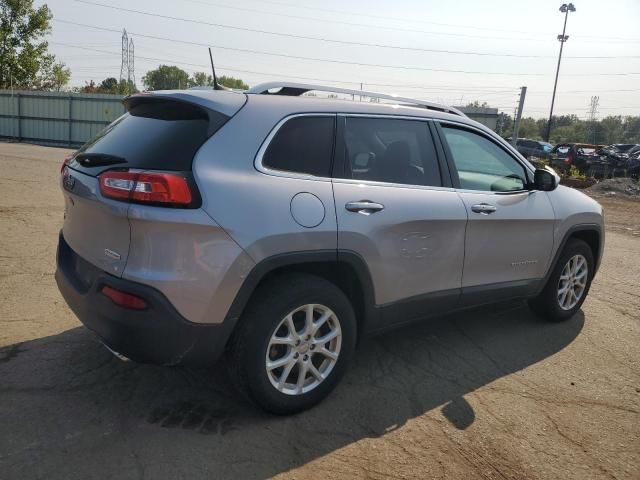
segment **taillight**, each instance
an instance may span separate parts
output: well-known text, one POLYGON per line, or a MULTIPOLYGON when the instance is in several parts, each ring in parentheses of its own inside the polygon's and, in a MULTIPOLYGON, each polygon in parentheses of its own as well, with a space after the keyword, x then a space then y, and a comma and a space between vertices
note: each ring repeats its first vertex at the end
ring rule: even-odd
POLYGON ((142 203, 161 204, 179 206, 185 206, 192 203, 192 195, 191 190, 185 178, 177 174, 146 172, 112 171, 108 171, 100 174, 100 192, 106 197, 118 200, 131 201, 142 203))
POLYGON ((135 295, 112 288, 108 286, 103 286, 101 290, 102 294, 109 298, 118 305, 128 309, 141 310, 147 308, 147 303, 141 298, 135 295))
POLYGON ((571 165, 573 162, 573 156, 570 154, 569 153, 565 159, 565 163, 568 165, 571 165))

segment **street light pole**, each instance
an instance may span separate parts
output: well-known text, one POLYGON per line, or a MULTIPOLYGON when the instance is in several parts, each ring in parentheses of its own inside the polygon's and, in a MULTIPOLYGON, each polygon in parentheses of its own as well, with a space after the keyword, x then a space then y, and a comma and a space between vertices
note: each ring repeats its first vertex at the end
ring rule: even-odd
POLYGON ((569 12, 576 12, 575 6, 571 3, 567 4, 563 4, 558 11, 565 13, 564 25, 562 34, 557 37, 560 42, 560 48, 556 72, 552 97, 550 112, 546 130, 545 141, 549 142, 552 118, 555 99, 557 85, 564 43, 568 40, 569 36, 565 35, 568 16, 569 12))

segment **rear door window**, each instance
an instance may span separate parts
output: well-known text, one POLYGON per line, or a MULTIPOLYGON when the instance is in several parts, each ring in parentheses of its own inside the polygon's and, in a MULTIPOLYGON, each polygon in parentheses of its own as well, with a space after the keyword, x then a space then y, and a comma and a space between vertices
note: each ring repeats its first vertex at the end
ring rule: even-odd
POLYGON ((330 177, 333 154, 335 123, 335 116, 303 116, 290 119, 282 125, 273 138, 264 155, 262 161, 263 166, 270 169, 322 177, 330 177))
POLYGON ((345 138, 346 178, 412 185, 441 186, 442 182, 434 144, 427 123, 423 121, 385 118, 346 117, 345 138))

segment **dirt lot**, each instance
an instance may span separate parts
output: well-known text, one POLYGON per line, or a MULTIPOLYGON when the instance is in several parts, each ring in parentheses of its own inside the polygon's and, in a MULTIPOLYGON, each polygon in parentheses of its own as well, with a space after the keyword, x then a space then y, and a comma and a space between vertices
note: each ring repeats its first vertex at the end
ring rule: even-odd
POLYGON ((220 366, 208 371, 143 366, 117 361, 80 325, 59 296, 53 279, 56 237, 62 221, 62 200, 56 181, 65 150, 13 144, 0 144, 0 232, 2 243, 0 267, 0 479, 183 478, 364 478, 639 479, 640 471, 640 203, 604 196, 609 225, 604 261, 582 313, 562 325, 537 320, 520 302, 452 316, 366 341, 341 386, 326 402, 309 412, 290 418, 267 417, 241 403, 229 388, 220 366))

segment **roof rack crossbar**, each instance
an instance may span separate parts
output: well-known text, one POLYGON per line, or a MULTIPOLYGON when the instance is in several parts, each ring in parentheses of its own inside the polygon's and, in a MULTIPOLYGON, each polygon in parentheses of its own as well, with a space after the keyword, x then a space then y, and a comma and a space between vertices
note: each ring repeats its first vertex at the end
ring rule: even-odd
POLYGON ((398 104, 405 104, 414 105, 423 108, 456 114, 460 116, 467 117, 464 113, 456 108, 422 100, 399 96, 370 91, 343 88, 291 82, 267 82, 255 86, 249 89, 246 93, 253 94, 272 94, 290 96, 298 96, 311 91, 318 91, 351 95, 363 96, 380 99, 391 100, 398 104), (276 93, 269 91, 279 89, 276 93))

